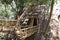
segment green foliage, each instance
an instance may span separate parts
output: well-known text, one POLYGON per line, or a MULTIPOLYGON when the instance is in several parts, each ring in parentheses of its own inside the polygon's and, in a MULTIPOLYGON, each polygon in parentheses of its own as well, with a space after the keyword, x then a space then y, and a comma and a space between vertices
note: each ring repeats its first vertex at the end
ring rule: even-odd
POLYGON ((15 3, 17 8, 19 9, 19 7, 23 7, 24 5, 24 0, 14 0, 15 3))
POLYGON ((13 0, 0 0, 2 4, 6 3, 7 4, 11 4, 13 0))
POLYGON ((55 0, 55 3, 57 3, 57 0, 55 0))
POLYGON ((40 5, 45 4, 45 5, 48 4, 48 6, 51 2, 51 0, 39 0, 39 2, 38 2, 40 5))
POLYGON ((17 13, 19 13, 19 10, 21 12, 23 10, 20 10, 24 8, 24 7, 29 5, 29 3, 36 3, 41 4, 39 5, 45 4, 49 5, 51 2, 51 0, 1 0, 0 1, 3 5, 5 5, 7 13, 2 11, 1 9, 0 12, 1 10, 0 15, 1 15, 5 14, 4 15, 6 14, 6 17, 8 15, 13 11, 17 13), (9 4, 10 6, 13 1, 15 2, 14 6, 15 4, 16 6, 15 8, 13 5, 13 3, 11 7, 13 8, 11 9, 8 8, 8 7, 9 4), (2 12, 3 14, 1 14, 2 12), (7 4, 8 4, 8 5, 7 5, 7 4))
POLYGON ((9 5, 8 4, 5 9, 5 6, 5 5, 0 3, 0 16, 8 17, 10 14, 11 13, 11 9, 9 5))

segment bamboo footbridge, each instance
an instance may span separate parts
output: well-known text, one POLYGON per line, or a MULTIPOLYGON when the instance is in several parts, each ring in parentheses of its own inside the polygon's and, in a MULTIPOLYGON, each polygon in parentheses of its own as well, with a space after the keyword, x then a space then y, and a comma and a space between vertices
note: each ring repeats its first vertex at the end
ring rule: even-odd
POLYGON ((17 35, 17 37, 19 37, 20 39, 24 39, 32 35, 38 31, 38 20, 37 20, 37 16, 31 16, 29 17, 29 24, 26 24, 26 25, 20 25, 21 24, 19 19, 19 23, 18 23, 19 25, 17 25, 18 20, 0 20, 0 32, 6 33, 5 32, 8 33, 8 32, 13 31, 17 35), (35 23, 36 22, 36 23, 35 23), (35 24, 34 23, 35 23, 35 24))
MULTIPOLYGON (((44 5, 42 5, 41 6, 39 5, 37 6, 36 4, 35 6, 32 7, 29 7, 23 13, 17 20, 0 20, 0 34, 1 34, 1 31, 4 34, 4 33, 9 33, 11 32, 15 34, 15 36, 18 36, 16 38, 18 37, 19 39, 23 39, 23 40, 31 36, 31 35, 33 35, 34 33, 38 32, 39 29, 38 24, 39 22, 38 22, 38 19, 42 21, 42 19, 44 19, 45 16, 45 20, 47 18, 48 19, 49 18, 49 14, 48 13, 49 13, 49 6, 44 6, 44 5), (38 16, 40 14, 40 16, 38 16), (41 16, 43 16, 41 17, 41 16), (43 9, 43 10, 42 9, 43 9), (29 11, 30 10, 30 11, 29 11), (48 16, 47 15, 48 15, 48 16), (38 17, 39 17, 39 18, 38 17), (43 17, 43 18, 42 17, 43 17)), ((13 40, 16 40, 16 39, 13 39, 13 40)), ((18 39, 17 39, 18 40, 18 39)))

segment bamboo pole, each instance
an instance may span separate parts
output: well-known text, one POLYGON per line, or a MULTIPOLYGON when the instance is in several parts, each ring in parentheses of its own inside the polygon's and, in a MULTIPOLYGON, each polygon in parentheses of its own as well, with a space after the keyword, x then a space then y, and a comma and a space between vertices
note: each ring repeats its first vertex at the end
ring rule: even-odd
POLYGON ((52 15, 54 3, 54 0, 52 0, 51 3, 50 15, 49 19, 48 20, 47 26, 43 34, 45 37, 47 33, 48 32, 50 20, 52 15))

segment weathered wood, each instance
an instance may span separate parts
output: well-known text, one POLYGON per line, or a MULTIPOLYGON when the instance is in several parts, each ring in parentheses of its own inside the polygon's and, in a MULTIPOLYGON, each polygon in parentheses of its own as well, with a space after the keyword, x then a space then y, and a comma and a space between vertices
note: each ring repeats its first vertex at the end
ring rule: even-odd
MULTIPOLYGON (((22 34, 23 32, 22 37, 20 33, 20 39, 24 39, 32 35, 36 32, 38 31, 38 27, 31 27, 22 29, 21 28, 22 34)), ((18 36, 19 36, 19 35, 18 34, 18 36)))
POLYGON ((16 24, 17 20, 0 20, 0 26, 3 26, 1 25, 6 26, 11 26, 16 24))

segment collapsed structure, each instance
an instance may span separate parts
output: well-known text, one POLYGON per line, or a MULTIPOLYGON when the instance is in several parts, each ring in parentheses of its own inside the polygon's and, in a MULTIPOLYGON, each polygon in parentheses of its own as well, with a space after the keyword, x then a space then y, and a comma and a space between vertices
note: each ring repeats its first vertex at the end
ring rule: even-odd
MULTIPOLYGON (((1 36, 1 38, 3 38, 3 39, 8 39, 8 40, 11 39, 12 40, 13 39, 13 40, 20 40, 20 39, 24 39, 32 35, 35 33, 39 34, 37 36, 44 32, 46 26, 48 21, 48 18, 49 18, 49 6, 46 6, 46 5, 30 5, 31 6, 26 9, 26 10, 22 13, 22 15, 18 18, 18 20, 0 20, 0 33, 1 33, 1 35, 0 36, 1 36), (4 33, 2 34, 2 33, 4 33), (3 35, 1 36, 1 35, 3 35), (4 36, 2 37, 2 36, 4 36)), ((1 40, 2 40, 2 39, 1 40)))

